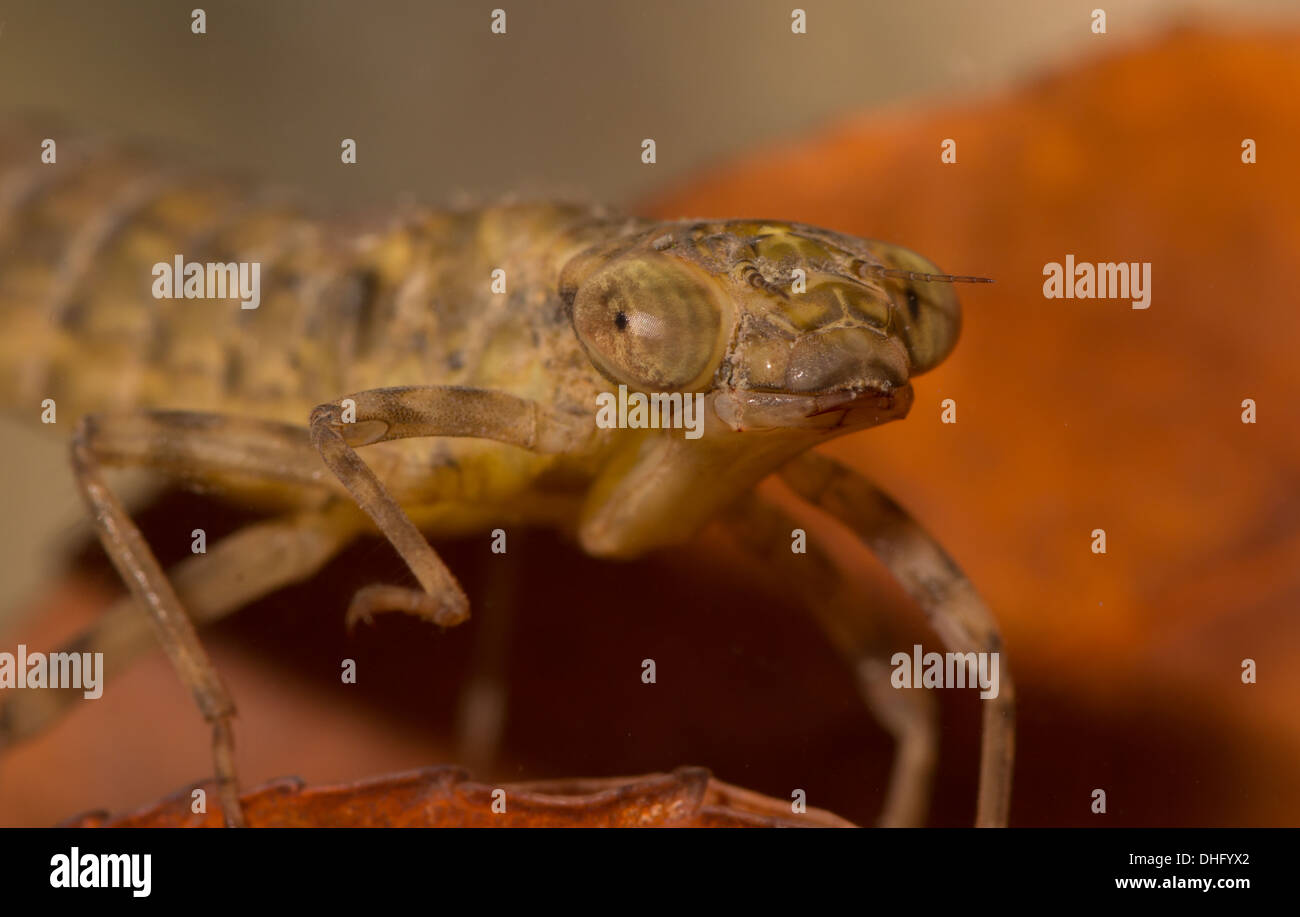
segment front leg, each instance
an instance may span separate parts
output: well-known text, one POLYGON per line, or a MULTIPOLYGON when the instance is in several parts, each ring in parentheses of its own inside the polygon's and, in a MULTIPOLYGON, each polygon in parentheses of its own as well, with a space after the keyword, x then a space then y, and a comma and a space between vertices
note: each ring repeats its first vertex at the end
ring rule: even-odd
POLYGON ((353 448, 405 438, 443 436, 486 438, 542 453, 561 453, 577 441, 581 431, 561 416, 544 410, 537 403, 498 391, 450 386, 414 386, 369 390, 315 407, 310 420, 311 437, 322 459, 402 557, 423 588, 423 592, 390 585, 371 585, 358 592, 349 611, 349 622, 368 619, 375 612, 402 611, 449 627, 468 618, 468 601, 464 591, 394 497, 353 448))
MULTIPOLYGON (((859 474, 833 460, 815 453, 806 453, 782 468, 781 477, 797 494, 843 523, 882 560, 893 576, 921 606, 948 651, 1001 653, 1002 643, 995 620, 963 572, 944 550, 896 503, 859 474)), ((1014 692, 1010 675, 1001 667, 998 696, 985 700, 976 823, 977 827, 1001 827, 1007 825, 1014 754, 1014 692)))
MULTIPOLYGON (((525 399, 497 391, 445 386, 374 389, 318 406, 311 414, 311 437, 325 463, 403 558, 424 591, 389 585, 370 585, 357 592, 348 611, 349 624, 383 612, 401 611, 449 627, 467 619, 470 610, 463 589, 386 486, 353 447, 412 437, 453 436, 487 438, 544 454, 562 452, 579 442, 583 433, 578 425, 525 399)), ((464 692, 458 719, 459 744, 466 758, 486 768, 495 756, 505 718, 504 692, 500 683, 506 652, 507 601, 490 611, 474 664, 474 674, 464 692)), ((497 579, 496 590, 512 592, 512 577, 497 579)))

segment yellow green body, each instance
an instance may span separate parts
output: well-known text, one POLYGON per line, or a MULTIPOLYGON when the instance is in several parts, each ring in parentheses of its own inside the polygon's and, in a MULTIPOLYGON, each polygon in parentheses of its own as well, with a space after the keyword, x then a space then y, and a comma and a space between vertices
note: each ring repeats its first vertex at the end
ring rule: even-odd
MULTIPOLYGON (((784 551, 791 520, 744 497, 778 468, 798 497, 831 513, 872 549, 929 616, 944 644, 959 651, 1001 652, 996 624, 957 565, 895 504, 847 468, 805 451, 830 438, 905 416, 912 402, 911 377, 941 362, 955 344, 961 325, 954 280, 908 249, 781 220, 651 221, 555 204, 497 206, 462 212, 404 210, 382 221, 323 221, 237 180, 185 173, 150 156, 64 144, 58 161, 42 162, 40 134, 13 128, 0 136, 0 396, 11 415, 72 433, 71 468, 107 551, 133 593, 79 640, 124 665, 153 629, 213 728, 214 767, 229 824, 242 822, 233 757, 233 705, 193 629, 317 570, 363 527, 373 522, 407 563, 422 589, 372 583, 354 595, 348 621, 399 610, 448 627, 466 619, 469 601, 425 538, 528 523, 570 532, 591 554, 623 558, 683 540, 725 509, 753 522, 758 556, 780 557, 790 574, 816 576, 830 564, 784 551), (242 530, 164 573, 99 471, 113 464, 147 466, 292 510, 242 530), (201 283, 188 299, 164 278, 175 263, 209 265, 206 282, 241 264, 261 281, 256 296, 222 296, 201 283), (601 414, 613 393, 680 404, 668 423, 649 427, 601 414), (689 402, 699 426, 681 429, 689 402)), ((863 603, 844 604, 811 587, 808 603, 861 678, 864 695, 900 744, 882 823, 917 824, 924 807, 934 744, 921 707, 889 687, 863 603)), ((1013 692, 1004 673, 1001 695, 985 709, 977 824, 1006 824, 1013 748, 1013 692)), ((38 732, 61 709, 28 692, 0 699, 0 744, 38 732)))
POLYGON ((557 454, 540 454, 475 438, 424 437, 366 447, 365 459, 420 527, 435 533, 461 532, 512 521, 548 523, 573 530, 593 554, 630 555, 682 538, 786 460, 823 439, 903 415, 910 402, 909 377, 941 360, 955 342, 960 317, 950 285, 922 258, 897 247, 783 222, 655 222, 555 204, 510 205, 459 212, 416 210, 365 224, 321 220, 238 181, 179 172, 146 156, 108 149, 42 164, 38 136, 17 131, 0 143, 0 388, 10 413, 38 422, 47 398, 57 405, 58 429, 89 413, 161 409, 256 417, 304 426, 314 405, 368 389, 432 385, 463 386, 518 395, 586 430, 557 454), (594 422, 597 396, 622 384, 633 390, 699 392, 706 397, 704 436, 690 441, 675 429, 599 429, 594 422), (244 310, 237 299, 156 298, 153 267, 179 256, 187 262, 260 264, 260 304, 244 310))

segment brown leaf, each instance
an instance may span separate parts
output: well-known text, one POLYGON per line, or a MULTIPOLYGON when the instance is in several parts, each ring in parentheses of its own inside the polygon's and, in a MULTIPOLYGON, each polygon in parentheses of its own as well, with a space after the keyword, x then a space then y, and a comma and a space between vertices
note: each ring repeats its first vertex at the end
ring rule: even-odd
MULTIPOLYGON (((492 786, 472 781, 465 770, 445 765, 343 785, 309 788, 292 778, 273 782, 242 796, 249 827, 853 827, 850 823, 826 811, 809 808, 806 814, 793 815, 790 804, 717 781, 704 768, 682 767, 670 773, 631 778, 543 781, 492 786), (505 812, 493 812, 494 801, 503 799, 505 812)), ((141 811, 113 818, 101 812, 83 815, 64 823, 68 827, 222 827, 223 821, 214 784, 201 785, 212 805, 204 815, 192 813, 193 787, 182 790, 141 811)))
MULTIPOLYGON (((1032 710, 1044 695, 1072 694, 1089 720, 1142 719, 1185 732, 1229 769, 1224 779, 1164 808, 1190 806, 1201 823, 1297 824, 1300 794, 1294 776, 1300 756, 1300 525, 1300 304, 1296 276, 1300 258, 1300 35, 1222 31, 1177 31, 1150 45, 1097 53, 1035 84, 987 101, 908 106, 856 116, 804 140, 724 165, 648 207, 662 217, 770 215, 905 244, 955 273, 991 275, 996 284, 961 288, 966 317, 962 338, 949 362, 919 381, 911 418, 828 448, 885 485, 931 529, 967 569, 1005 626, 1008 659, 1030 718, 1021 731, 1021 797, 1035 779, 1082 794, 1115 774, 1110 751, 1073 744, 1090 727, 1032 710), (1151 261, 1153 296, 1148 310, 1135 310, 1125 301, 1044 299, 1044 266, 1072 255, 1086 262, 1151 261), (1259 685, 1240 683, 1244 658, 1259 662, 1259 685), (958 405, 958 424, 939 423, 942 398, 958 405), (1108 554, 1090 552, 1094 528, 1107 530, 1108 554), (957 141, 957 163, 940 163, 943 139, 957 141), (1246 137, 1258 143, 1258 164, 1241 162, 1246 137), (1258 424, 1240 420, 1246 397, 1258 405, 1258 424)), ((1183 770, 1178 762, 1133 761, 1145 786, 1183 770)))

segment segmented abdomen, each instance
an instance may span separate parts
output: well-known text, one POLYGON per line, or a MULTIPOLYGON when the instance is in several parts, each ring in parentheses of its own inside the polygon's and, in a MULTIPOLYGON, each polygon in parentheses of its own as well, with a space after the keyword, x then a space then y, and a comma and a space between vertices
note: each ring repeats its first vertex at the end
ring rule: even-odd
POLYGON ((575 354, 557 307, 554 257, 600 221, 581 210, 546 205, 463 212, 414 211, 367 229, 310 218, 284 196, 227 177, 187 172, 149 154, 58 138, 55 163, 41 162, 42 134, 22 127, 0 133, 0 395, 11 412, 35 420, 43 399, 55 398, 61 418, 96 411, 144 407, 246 413, 302 424, 313 405, 353 391, 389 385, 477 384, 516 390, 543 375, 532 371, 539 358, 564 365, 575 354), (185 263, 258 263, 259 307, 245 310, 238 299, 156 298, 154 265, 171 265, 179 254, 185 263), (505 269, 509 293, 491 294, 491 271, 505 269))

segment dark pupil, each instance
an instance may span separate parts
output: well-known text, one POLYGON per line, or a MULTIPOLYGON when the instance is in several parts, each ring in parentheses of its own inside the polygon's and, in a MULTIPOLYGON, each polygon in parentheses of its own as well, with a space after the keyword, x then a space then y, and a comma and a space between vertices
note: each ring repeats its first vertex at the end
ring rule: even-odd
POLYGON ((628 322, 626 314, 620 310, 615 317, 615 323, 616 327, 620 332, 626 329, 628 322))

